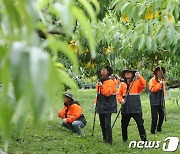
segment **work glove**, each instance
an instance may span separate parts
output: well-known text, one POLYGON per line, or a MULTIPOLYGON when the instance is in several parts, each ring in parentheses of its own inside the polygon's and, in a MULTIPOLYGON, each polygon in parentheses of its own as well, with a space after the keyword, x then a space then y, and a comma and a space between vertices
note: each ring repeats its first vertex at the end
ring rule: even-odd
POLYGON ((163 85, 164 84, 164 80, 161 80, 160 83, 161 84, 163 85))
POLYGON ((98 86, 101 87, 102 86, 102 82, 98 82, 98 86))
POLYGON ((117 78, 112 74, 109 78, 113 80, 115 80, 117 78))
POLYGON ((121 105, 124 105, 126 103, 124 99, 121 101, 121 105))
POLYGON ((63 123, 67 123, 66 119, 65 117, 62 121, 63 123))
POLYGON ((136 72, 135 75, 137 78, 141 75, 140 74, 139 72, 136 72))
MULTIPOLYGON (((116 78, 119 80, 121 80, 121 77, 116 78)), ((122 77, 122 79, 123 79, 123 78, 122 77)))

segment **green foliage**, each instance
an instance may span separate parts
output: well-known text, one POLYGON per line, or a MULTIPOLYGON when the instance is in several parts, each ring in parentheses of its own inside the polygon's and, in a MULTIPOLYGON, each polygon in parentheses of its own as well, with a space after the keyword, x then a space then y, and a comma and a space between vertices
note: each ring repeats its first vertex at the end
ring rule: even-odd
MULTIPOLYGON (((108 7, 112 9, 106 10, 106 15, 93 27, 97 30, 96 34, 97 46, 97 57, 92 60, 89 52, 83 54, 79 51, 78 55, 81 62, 81 66, 85 68, 85 72, 90 76, 93 76, 97 70, 105 64, 111 65, 115 71, 115 74, 119 74, 122 69, 129 67, 136 69, 140 71, 145 75, 148 70, 151 75, 152 70, 158 65, 163 65, 168 70, 166 75, 171 84, 178 82, 180 78, 179 67, 180 60, 179 56, 180 52, 180 41, 179 28, 180 24, 179 19, 179 11, 177 7, 179 5, 179 1, 173 0, 156 0, 152 1, 140 0, 133 1, 119 0, 113 0, 108 7), (96 66, 85 67, 90 62, 96 66)), ((87 46, 85 41, 84 46, 85 48, 87 46)), ((148 78, 151 76, 149 75, 146 77, 148 78)))
POLYGON ((179 26, 179 16, 174 13, 178 11, 176 6, 178 6, 179 2, 175 0, 171 1, 167 0, 144 1, 140 2, 141 1, 135 1, 129 2, 122 0, 118 0, 120 1, 113 1, 112 4, 115 8, 113 12, 117 14, 117 18, 120 13, 120 17, 119 24, 125 24, 126 28, 126 31, 120 30, 119 30, 122 35, 126 36, 122 38, 127 42, 123 45, 127 45, 131 47, 132 44, 138 45, 138 48, 133 48, 136 49, 141 52, 147 54, 149 53, 162 51, 169 50, 172 54, 170 55, 177 56, 179 53, 179 39, 180 41, 178 28, 179 26), (133 35, 135 37, 129 37, 125 35, 130 31, 133 35), (127 19, 123 18, 123 14, 127 15, 127 19), (146 41, 143 35, 145 35, 147 39, 146 41), (144 45, 147 40, 148 44, 144 45), (161 4, 163 3, 164 5, 161 4))
POLYGON ((0 134, 4 142, 6 152, 11 134, 11 130, 12 124, 16 126, 16 132, 19 136, 23 127, 24 121, 27 115, 27 107, 31 106, 32 113, 35 124, 39 124, 39 120, 45 120, 47 112, 51 107, 58 89, 60 97, 62 95, 65 85, 73 89, 77 89, 77 85, 68 75, 62 63, 58 59, 58 55, 63 55, 72 66, 73 64, 73 72, 78 72, 78 62, 77 55, 73 53, 73 50, 69 48, 68 43, 77 34, 73 34, 77 26, 83 34, 83 39, 87 39, 92 57, 96 57, 95 48, 95 39, 92 30, 91 22, 96 24, 96 15, 99 11, 99 4, 95 1, 80 1, 78 2, 70 0, 64 1, 58 0, 54 1, 50 0, 34 1, 29 0, 23 1, 19 0, 15 1, 0 0, 0 35, 1 39, 0 44, 0 84, 2 84, 2 89, 0 92, 0 134), (84 10, 79 6, 84 5, 84 10), (58 36, 52 34, 60 34, 58 36), (90 22, 88 17, 91 19, 90 22))
POLYGON ((180 91, 179 93, 180 89, 176 88, 177 89, 170 89, 168 92, 168 97, 170 101, 178 105, 179 105, 180 101, 180 91))
POLYGON ((132 0, 128 1, 124 0, 103 0, 99 1, 95 0, 46 0, 36 1, 28 0, 24 1, 20 0, 0 0, 0 82, 3 88, 0 93, 0 102, 1 110, 6 111, 1 113, 0 122, 0 132, 3 139, 6 151, 8 146, 12 124, 16 124, 16 133, 20 135, 27 113, 27 107, 31 106, 35 124, 40 120, 45 120, 45 116, 54 101, 54 97, 58 90, 59 96, 62 96, 65 86, 73 89, 77 88, 76 82, 82 79, 83 82, 87 82, 87 77, 94 77, 97 70, 108 64, 113 67, 115 74, 119 75, 121 70, 127 67, 139 70, 148 80, 152 75, 152 69, 158 65, 165 66, 167 71, 166 76, 170 85, 176 86, 180 79, 180 60, 179 53, 180 49, 179 20, 179 1, 175 0, 132 0), (4 126, 5 120, 7 122, 4 126))

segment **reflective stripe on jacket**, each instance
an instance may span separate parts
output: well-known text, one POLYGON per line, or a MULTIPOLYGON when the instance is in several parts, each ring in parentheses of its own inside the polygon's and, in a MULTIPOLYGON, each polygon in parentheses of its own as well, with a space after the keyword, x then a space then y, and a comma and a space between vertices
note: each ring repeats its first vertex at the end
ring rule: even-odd
MULTIPOLYGON (((141 106, 140 95, 140 94, 145 87, 146 86, 146 82, 144 78, 141 76, 139 76, 138 79, 135 80, 133 84, 132 81, 129 86, 129 87, 131 87, 129 94, 126 99, 126 103, 121 107, 121 112, 124 113, 138 113, 142 112, 141 106), (132 88, 131 86, 132 84, 132 88)), ((117 95, 117 99, 120 104, 125 97, 127 92, 127 89, 128 85, 124 82, 120 85, 117 95)))
POLYGON ((166 87, 166 81, 163 86, 161 83, 155 78, 157 77, 152 77, 154 78, 151 78, 149 82, 150 98, 150 104, 154 106, 163 105, 164 101, 164 97, 166 94, 166 89, 165 91, 166 87))
POLYGON ((59 113, 59 117, 64 119, 65 117, 67 122, 68 123, 72 123, 74 121, 79 119, 83 113, 83 111, 81 107, 79 105, 75 104, 71 104, 71 105, 67 107, 68 106, 64 106, 63 108, 59 113))

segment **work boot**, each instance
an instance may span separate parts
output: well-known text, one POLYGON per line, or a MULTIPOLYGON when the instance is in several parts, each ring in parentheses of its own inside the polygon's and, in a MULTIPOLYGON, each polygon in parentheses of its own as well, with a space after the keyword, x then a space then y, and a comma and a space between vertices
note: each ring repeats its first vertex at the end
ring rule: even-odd
POLYGON ((147 140, 146 136, 140 136, 142 141, 147 141, 147 140))
POLYGON ((112 141, 107 141, 108 144, 112 145, 112 141))
POLYGON ((127 142, 127 139, 123 139, 123 142, 127 142))
POLYGON ((153 134, 155 134, 155 130, 151 130, 151 132, 150 130, 151 134, 155 135, 153 134))
POLYGON ((161 128, 157 128, 157 132, 162 132, 162 129, 161 128))

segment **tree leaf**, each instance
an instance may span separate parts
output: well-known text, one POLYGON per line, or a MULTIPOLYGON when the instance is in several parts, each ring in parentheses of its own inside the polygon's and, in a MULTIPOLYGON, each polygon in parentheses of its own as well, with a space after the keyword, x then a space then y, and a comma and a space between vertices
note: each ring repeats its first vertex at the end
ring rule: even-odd
POLYGON ((133 16, 134 22, 138 21, 140 18, 139 13, 138 15, 139 11, 139 7, 136 6, 133 12, 134 15, 133 16))
POLYGON ((10 1, 4 0, 4 3, 6 7, 8 14, 10 23, 12 24, 11 28, 13 29, 13 26, 20 28, 21 28, 22 25, 20 19, 21 19, 15 7, 14 2, 15 1, 10 1))
POLYGON ((24 23, 25 26, 26 24, 28 37, 26 37, 27 40, 30 39, 33 32, 34 25, 35 25, 34 23, 36 19, 37 15, 36 17, 36 10, 31 6, 34 5, 33 1, 25 1, 17 0, 17 2, 16 7, 19 14, 23 21, 20 21, 24 23))
POLYGON ((53 0, 41 0, 41 2, 39 2, 38 9, 41 10, 45 8, 48 4, 53 2, 53 0))
POLYGON ((83 12, 78 7, 74 6, 73 5, 71 12, 72 10, 72 13, 76 18, 82 27, 82 28, 84 31, 86 35, 86 36, 88 39, 90 49, 92 58, 95 58, 96 57, 95 46, 95 40, 93 34, 93 32, 91 28, 90 24, 87 19, 83 12))
POLYGON ((52 49, 54 52, 58 52, 59 50, 65 55, 68 57, 75 67, 75 71, 77 71, 78 66, 78 62, 76 54, 72 51, 72 48, 71 50, 66 42, 63 42, 59 40, 54 39, 53 37, 49 37, 48 40, 49 45, 52 49))
POLYGON ((27 109, 27 107, 29 103, 27 100, 27 97, 24 95, 18 102, 16 108, 15 106, 15 111, 14 111, 12 119, 13 121, 16 125, 16 134, 18 137, 21 133, 23 126, 25 118, 25 114, 27 109))
POLYGON ((149 26, 147 22, 144 27, 144 34, 149 34, 149 26))
POLYGON ((179 9, 178 5, 176 5, 174 11, 175 19, 178 20, 179 18, 179 9))
POLYGON ((96 20, 96 17, 93 9, 89 2, 85 0, 79 0, 79 1, 83 6, 88 13, 88 14, 90 17, 92 21, 96 20))
POLYGON ((170 43, 171 44, 174 40, 175 34, 175 30, 173 24, 170 24, 170 26, 167 31, 167 37, 170 43))
POLYGON ((160 42, 165 35, 165 32, 164 27, 161 27, 156 34, 155 38, 156 37, 160 42))
POLYGON ((139 52, 143 47, 145 41, 145 37, 143 33, 142 36, 141 35, 138 47, 139 52))
POLYGON ((150 36, 147 36, 146 39, 146 43, 145 41, 146 45, 146 47, 150 52, 151 48, 152 40, 150 36))
POLYGON ((112 5, 114 6, 115 4, 115 10, 113 11, 119 15, 121 11, 122 6, 126 3, 124 1, 120 1, 120 3, 118 0, 112 5))
POLYGON ((133 45, 134 50, 138 50, 139 46, 140 38, 142 37, 137 37, 134 42, 133 45))
POLYGON ((100 5, 97 0, 90 0, 90 3, 91 1, 94 5, 96 9, 96 14, 99 14, 100 12, 100 5))
POLYGON ((73 24, 72 17, 70 13, 71 7, 72 6, 71 1, 67 0, 66 2, 65 0, 65 4, 60 4, 62 3, 56 2, 54 5, 54 7, 56 11, 53 12, 55 12, 57 16, 61 18, 61 22, 63 26, 63 28, 67 34, 72 35, 73 26, 72 26, 73 24))
POLYGON ((47 104, 46 107, 48 107, 47 110, 48 112, 48 108, 51 108, 53 103, 55 102, 55 98, 57 97, 55 97, 57 94, 57 90, 60 90, 58 91, 60 94, 64 92, 62 91, 64 86, 61 80, 62 78, 63 77, 59 76, 59 74, 58 70, 63 68, 58 68, 58 66, 56 66, 56 65, 51 59, 50 62, 50 66, 49 75, 49 79, 46 84, 46 92, 47 90, 46 97, 47 95, 46 104, 47 104))
POLYGON ((3 84, 3 91, 4 95, 6 95, 8 91, 9 84, 11 79, 10 78, 10 69, 9 62, 7 58, 7 57, 3 59, 2 68, 0 70, 1 79, 3 84))
POLYGON ((156 40, 154 39, 152 39, 152 45, 151 50, 152 52, 156 52, 157 51, 157 47, 156 40))
MULTIPOLYGON (((134 14, 136 10, 136 6, 131 5, 127 5, 129 6, 126 8, 127 13, 128 12, 130 22, 134 17, 134 14)), ((125 12, 125 11, 124 10, 124 12, 125 12)))
POLYGON ((8 103, 1 100, 0 105, 0 128, 1 136, 4 142, 5 148, 5 150, 6 152, 9 144, 9 140, 11 136, 12 126, 11 127, 11 122, 12 112, 9 106, 8 107, 8 103))
POLYGON ((31 82, 30 84, 31 79, 30 81, 29 61, 29 54, 27 50, 25 42, 14 42, 12 46, 10 58, 10 61, 11 75, 13 79, 13 84, 15 89, 15 93, 16 99, 17 100, 25 93, 29 90, 28 87, 29 89, 31 82))
POLYGON ((32 89, 33 97, 32 95, 33 100, 31 104, 32 104, 32 108, 34 113, 34 118, 36 124, 45 111, 46 102, 45 102, 47 97, 46 92, 46 85, 49 79, 50 75, 50 71, 49 56, 47 53, 42 51, 41 49, 33 47, 33 48, 29 49, 31 50, 29 59, 30 63, 30 73, 31 77, 32 89))
POLYGON ((127 2, 122 6, 121 11, 122 14, 126 8, 126 7, 131 3, 127 2))
POLYGON ((61 81, 68 86, 74 89, 78 89, 77 85, 76 84, 67 74, 64 70, 60 69, 59 70, 59 77, 63 78, 62 79, 61 81))
POLYGON ((45 52, 42 51, 38 48, 33 47, 33 48, 29 49, 31 50, 30 55, 30 71, 32 83, 34 86, 35 88, 38 84, 37 90, 36 88, 37 92, 39 92, 43 90, 44 86, 43 88, 44 83, 48 80, 49 76, 49 55, 45 52), (38 89, 41 88, 42 88, 42 89, 38 89))
POLYGON ((139 12, 139 16, 140 16, 145 12, 146 8, 145 3, 141 4, 141 6, 139 12))

